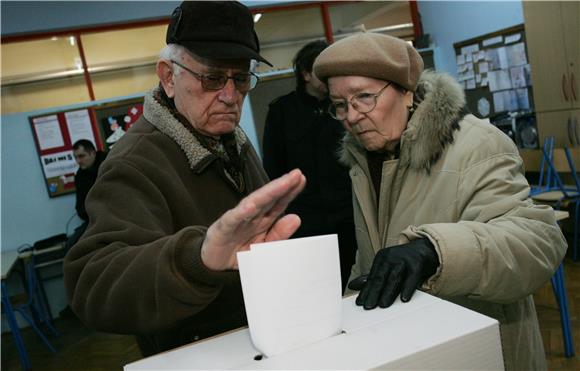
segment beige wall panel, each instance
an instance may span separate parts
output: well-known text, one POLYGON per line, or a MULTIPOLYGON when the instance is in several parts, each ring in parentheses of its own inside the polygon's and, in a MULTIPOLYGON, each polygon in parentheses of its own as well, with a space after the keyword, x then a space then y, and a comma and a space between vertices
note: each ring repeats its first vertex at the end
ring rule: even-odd
POLYGON ((34 83, 2 87, 1 96, 2 107, 1 112, 2 115, 19 112, 22 112, 61 106, 85 102, 89 101, 88 92, 83 77, 79 77, 34 83))
POLYGON ((408 2, 386 1, 378 2, 366 2, 342 5, 337 4, 330 7, 330 13, 332 25, 334 33, 352 32, 356 26, 363 24, 367 30, 369 29, 408 23, 412 22, 410 8, 408 2))
POLYGON ((77 64, 81 64, 77 45, 71 45, 68 37, 59 37, 54 40, 48 39, 24 42, 1 44, 2 78, 20 75, 26 75, 40 73, 73 70, 77 69, 77 64))
POLYGON ((145 93, 157 85, 159 81, 155 72, 155 65, 141 67, 100 73, 91 75, 96 100, 145 93))
POLYGON ((155 60, 158 55, 160 50, 165 46, 165 37, 167 26, 163 25, 130 29, 117 31, 103 32, 83 35, 82 40, 85 53, 89 67, 105 65, 118 64, 129 61, 147 59, 155 60))
POLYGON ((258 35, 261 45, 265 46, 269 43, 285 41, 298 40, 302 38, 319 37, 324 36, 324 31, 321 13, 319 8, 309 8, 305 9, 264 13, 259 21, 255 25, 256 32, 258 35))
POLYGON ((257 72, 265 72, 271 70, 282 70, 292 68, 292 61, 295 55, 304 44, 300 43, 301 44, 296 44, 286 45, 278 47, 263 49, 261 55, 263 56, 275 66, 272 68, 262 62, 258 68, 257 67, 257 72))

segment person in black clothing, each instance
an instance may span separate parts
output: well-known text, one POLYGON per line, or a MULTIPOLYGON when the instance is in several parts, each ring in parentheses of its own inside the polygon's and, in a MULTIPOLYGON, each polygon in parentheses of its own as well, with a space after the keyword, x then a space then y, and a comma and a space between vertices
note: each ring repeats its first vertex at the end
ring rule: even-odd
POLYGON ((76 200, 75 208, 78 216, 83 220, 83 223, 75 229, 74 233, 68 238, 67 247, 71 247, 81 236, 88 225, 89 218, 85 209, 85 201, 88 193, 96 181, 99 167, 106 157, 106 153, 101 151, 97 151, 93 143, 86 139, 77 140, 73 145, 73 150, 74 156, 79 168, 75 176, 76 200))
POLYGON ((325 41, 316 41, 306 44, 296 55, 293 62, 297 85, 296 90, 271 102, 266 120, 263 141, 263 157, 264 167, 270 178, 274 179, 294 168, 299 168, 307 178, 305 190, 289 205, 287 212, 298 214, 303 222, 293 238, 337 233, 339 242, 343 292, 355 260, 356 242, 353 218, 351 184, 347 168, 339 164, 337 152, 345 131, 341 123, 331 118, 327 112, 328 100, 326 86, 312 74, 312 66, 317 56, 328 46, 325 41))

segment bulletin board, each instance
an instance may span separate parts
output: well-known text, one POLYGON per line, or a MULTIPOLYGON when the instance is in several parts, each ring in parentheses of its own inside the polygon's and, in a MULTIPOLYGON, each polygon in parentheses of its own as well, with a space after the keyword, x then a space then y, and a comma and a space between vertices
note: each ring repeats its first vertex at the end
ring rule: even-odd
POLYGON ((80 139, 89 139, 94 145, 97 150, 108 151, 137 120, 143 113, 143 97, 133 99, 113 102, 76 110, 62 111, 37 116, 29 117, 37 151, 43 172, 49 197, 55 197, 75 192, 74 178, 78 169, 73 152, 73 144, 80 139))
POLYGON ((110 150, 115 144, 136 121, 142 115, 143 109, 143 97, 134 99, 119 101, 100 105, 93 107, 94 116, 102 141, 105 152, 110 150))
POLYGON ((473 114, 481 118, 492 118, 511 112, 528 112, 533 111, 533 96, 530 65, 528 61, 524 25, 522 24, 459 42, 454 44, 457 66, 458 80, 465 90, 468 107, 473 114))
POLYGON ((89 139, 97 149, 102 149, 102 143, 90 107, 77 110, 63 111, 28 118, 30 122, 36 147, 50 198, 74 192, 74 176, 78 168, 74 158, 72 145, 79 139, 89 139))

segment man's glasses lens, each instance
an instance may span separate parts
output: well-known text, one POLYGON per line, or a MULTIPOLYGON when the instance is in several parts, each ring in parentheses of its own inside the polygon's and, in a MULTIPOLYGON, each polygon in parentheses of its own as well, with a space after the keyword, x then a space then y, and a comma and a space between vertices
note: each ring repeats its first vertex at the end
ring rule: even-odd
POLYGON ((243 92, 253 89, 257 85, 258 79, 257 75, 251 74, 237 74, 231 77, 223 75, 202 75, 202 83, 203 87, 207 90, 219 90, 225 87, 229 79, 232 79, 237 89, 243 92))
POLYGON ((222 90, 226 85, 228 80, 232 79, 237 89, 242 92, 246 92, 254 88, 257 84, 259 79, 258 76, 251 72, 249 73, 240 73, 230 77, 225 75, 213 74, 206 75, 195 72, 181 64, 173 60, 170 61, 175 64, 184 69, 195 77, 200 80, 204 89, 209 90, 222 90))

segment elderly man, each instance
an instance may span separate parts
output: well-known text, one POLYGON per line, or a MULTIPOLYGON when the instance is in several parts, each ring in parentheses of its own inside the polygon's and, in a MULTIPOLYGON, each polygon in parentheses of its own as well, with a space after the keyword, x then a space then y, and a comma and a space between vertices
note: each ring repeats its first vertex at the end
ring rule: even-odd
POLYGON ((257 78, 250 70, 251 60, 267 61, 261 57, 250 11, 238 2, 185 2, 173 12, 167 33, 167 47, 162 51, 156 69, 161 85, 145 97, 143 117, 117 143, 102 166, 98 179, 87 201, 90 224, 84 236, 68 254, 65 263, 65 280, 72 308, 86 324, 102 331, 135 334, 144 357, 244 325, 246 318, 235 252, 248 249, 250 243, 289 238, 300 225, 299 217, 292 214, 279 218, 286 207, 305 186, 305 178, 297 169, 267 184, 267 177, 255 152, 244 133, 238 126, 244 97, 256 84, 257 78))

